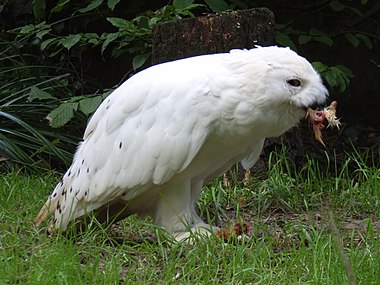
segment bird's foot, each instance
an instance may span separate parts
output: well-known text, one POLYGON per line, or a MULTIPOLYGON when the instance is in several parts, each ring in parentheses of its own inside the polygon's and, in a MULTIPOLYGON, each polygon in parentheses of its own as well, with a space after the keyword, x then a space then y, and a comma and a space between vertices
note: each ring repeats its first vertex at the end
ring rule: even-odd
POLYGON ((206 237, 207 238, 213 235, 227 242, 227 241, 236 240, 240 241, 244 237, 250 237, 250 224, 246 222, 241 223, 235 223, 225 228, 221 228, 212 226, 205 224, 195 226, 191 227, 188 231, 174 233, 174 237, 177 241, 181 242, 185 242, 190 244, 194 244, 198 240, 206 237))
POLYGON ((181 242, 190 243, 188 244, 193 244, 198 240, 206 237, 206 238, 219 232, 221 228, 213 226, 212 226, 205 224, 199 224, 201 225, 196 225, 189 228, 185 231, 177 232, 173 234, 174 237, 176 241, 181 242))

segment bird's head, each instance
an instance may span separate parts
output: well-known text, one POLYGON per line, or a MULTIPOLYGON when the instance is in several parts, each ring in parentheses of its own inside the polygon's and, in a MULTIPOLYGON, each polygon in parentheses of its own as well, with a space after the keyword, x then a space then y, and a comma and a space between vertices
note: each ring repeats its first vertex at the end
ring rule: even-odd
POLYGON ((273 47, 268 47, 256 48, 248 51, 251 53, 250 63, 246 65, 253 73, 249 76, 256 79, 250 81, 250 97, 246 100, 247 104, 252 106, 252 110, 256 109, 259 115, 252 117, 252 120, 259 121, 261 125, 266 125, 267 132, 266 136, 278 136, 296 124, 305 117, 307 108, 324 104, 328 95, 328 91, 323 84, 321 78, 308 61, 288 48, 273 47))
POLYGON ((287 110, 300 118, 304 117, 307 108, 324 104, 328 95, 328 91, 323 84, 320 76, 306 59, 298 55, 288 48, 270 47, 265 48, 259 48, 255 50, 265 62, 267 68, 263 80, 263 95, 274 105, 283 106, 284 110, 287 110))
MULTIPOLYGON (((244 51, 240 50, 231 52, 231 62, 230 66, 234 73, 240 75, 239 79, 233 82, 240 82, 239 96, 231 99, 227 97, 226 102, 233 102, 226 107, 234 106, 236 107, 227 109, 226 113, 230 112, 239 124, 253 128, 252 132, 264 137, 277 136, 281 134, 298 123, 301 119, 305 117, 307 108, 324 104, 326 100, 328 93, 319 75, 308 61, 288 48, 274 47, 260 47, 244 51)), ((235 80, 232 75, 230 80, 235 80)))

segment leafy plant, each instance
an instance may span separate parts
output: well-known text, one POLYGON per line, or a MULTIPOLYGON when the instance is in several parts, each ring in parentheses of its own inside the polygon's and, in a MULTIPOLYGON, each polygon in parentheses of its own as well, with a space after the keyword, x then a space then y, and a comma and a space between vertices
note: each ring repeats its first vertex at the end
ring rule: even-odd
POLYGON ((317 70, 326 81, 330 87, 335 88, 339 88, 339 92, 344 92, 347 88, 349 84, 351 78, 355 77, 354 76, 351 70, 347 67, 343 65, 327 66, 328 65, 321 63, 323 62, 315 61, 317 62, 312 62, 313 67, 317 70))
MULTIPOLYGON (((67 92, 68 82, 68 74, 63 74, 60 76, 52 76, 47 73, 50 67, 42 65, 37 65, 32 63, 35 59, 33 55, 19 54, 17 48, 11 45, 7 46, 0 56, 0 78, 2 79, 0 87, 0 116, 1 120, 0 135, 0 153, 1 169, 6 170, 17 168, 21 166, 25 166, 30 169, 33 168, 50 168, 51 163, 58 160, 67 165, 71 159, 71 155, 68 150, 75 144, 71 136, 57 133, 45 124, 44 125, 43 119, 48 111, 52 109, 54 105, 54 101, 46 99, 53 98, 47 91, 52 90, 57 93, 63 92, 67 92), (38 92, 45 97, 47 104, 37 104, 32 102, 38 92)), ((4 41, 0 43, 3 47, 8 42, 4 41)))
MULTIPOLYGON (((276 39, 277 43, 284 46, 288 46, 292 49, 296 51, 298 50, 300 46, 306 45, 313 42, 318 42, 322 44, 326 45, 330 47, 334 44, 333 38, 324 32, 316 28, 312 28, 306 32, 299 31, 285 25, 277 24, 276 39), (291 35, 299 36, 297 42, 292 40, 291 35)), ((345 91, 349 85, 350 79, 354 77, 352 71, 347 67, 343 65, 329 66, 326 64, 319 61, 314 61, 316 62, 312 62, 313 67, 318 71, 325 80, 330 87, 331 88, 338 88, 341 93, 345 91)))
MULTIPOLYGON (((70 52, 76 54, 75 49, 93 48, 99 46, 101 55, 104 55, 107 49, 111 47, 111 57, 119 57, 125 53, 134 54, 132 61, 133 70, 136 70, 144 65, 149 58, 151 53, 151 34, 153 26, 158 23, 172 20, 182 16, 194 16, 190 10, 204 5, 192 3, 195 1, 182 1, 178 0, 154 12, 150 11, 136 17, 130 21, 119 17, 106 17, 107 22, 118 30, 114 32, 104 32, 100 35, 96 33, 81 33, 62 35, 54 33, 55 27, 60 21, 48 24, 44 21, 37 24, 29 24, 9 31, 19 38, 26 38, 30 41, 35 41, 40 48, 40 51, 45 53, 50 57, 62 56, 63 53, 70 52)), ((63 126, 69 122, 75 115, 77 111, 81 111, 87 116, 91 115, 100 103, 108 94, 109 94, 108 90, 106 93, 87 96, 82 95, 70 97, 63 101, 47 115, 50 125, 54 128, 58 128, 63 126)), ((85 7, 76 10, 77 13, 88 13, 93 12, 106 4, 108 9, 112 11, 120 1, 104 1, 94 0, 85 7)), ((34 99, 44 100, 59 99, 38 89, 34 88, 34 99)), ((70 4, 70 1, 59 1, 57 5, 51 9, 51 13, 56 13, 61 11, 70 4)))
MULTIPOLYGON (((376 20, 370 17, 379 10, 380 6, 377 4, 368 3, 371 1, 360 1, 360 3, 353 1, 346 1, 333 0, 327 1, 316 2, 312 4, 305 5, 305 8, 298 9, 296 13, 297 17, 286 23, 276 24, 276 40, 278 44, 291 47, 295 51, 303 49, 316 44, 321 44, 331 48, 335 45, 342 45, 342 40, 355 49, 362 45, 371 51, 374 45, 378 43, 379 39, 376 35, 368 32, 367 26, 363 26, 361 23, 366 21, 367 25, 375 24, 376 20), (339 25, 326 29, 324 22, 310 21, 310 19, 321 17, 322 14, 329 15, 334 15, 339 25)), ((341 94, 345 91, 354 75, 348 67, 343 65, 330 66, 317 60, 313 65, 316 70, 320 72, 322 76, 331 88, 337 88, 341 94)))

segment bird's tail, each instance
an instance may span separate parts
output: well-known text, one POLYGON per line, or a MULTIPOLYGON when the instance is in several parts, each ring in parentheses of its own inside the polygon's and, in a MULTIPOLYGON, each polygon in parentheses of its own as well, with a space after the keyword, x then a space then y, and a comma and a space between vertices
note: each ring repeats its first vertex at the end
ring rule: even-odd
POLYGON ((56 210, 58 205, 60 204, 60 200, 62 195, 60 195, 62 192, 66 183, 71 182, 63 178, 60 183, 56 186, 53 192, 43 206, 37 215, 34 219, 34 223, 36 226, 40 225, 43 221, 47 219, 49 215, 54 214, 56 210))
POLYGON ((58 201, 58 199, 54 199, 52 200, 49 196, 49 198, 37 215, 34 220, 34 224, 37 226, 41 224, 51 213, 53 213, 55 208, 56 208, 58 201))
POLYGON ((52 193, 47 200, 37 215, 34 219, 34 224, 37 226, 46 220, 50 215, 54 215, 54 218, 51 223, 49 229, 49 233, 53 234, 55 230, 59 228, 63 231, 65 231, 68 224, 72 218, 74 218, 77 212, 77 207, 79 198, 76 195, 81 193, 80 189, 75 191, 73 190, 74 172, 79 174, 79 170, 74 166, 70 167, 61 180, 56 186, 52 193))

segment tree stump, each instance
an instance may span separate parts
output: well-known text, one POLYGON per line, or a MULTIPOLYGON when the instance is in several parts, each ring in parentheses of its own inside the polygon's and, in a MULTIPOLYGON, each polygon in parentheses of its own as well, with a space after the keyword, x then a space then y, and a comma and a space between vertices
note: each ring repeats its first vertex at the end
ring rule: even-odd
POLYGON ((256 8, 247 10, 234 11, 226 13, 186 19, 156 25, 153 32, 152 64, 161 63, 177 59, 199 55, 226 52, 236 48, 244 48, 248 49, 252 48, 256 45, 266 46, 274 44, 274 16, 272 12, 266 8, 256 8))

